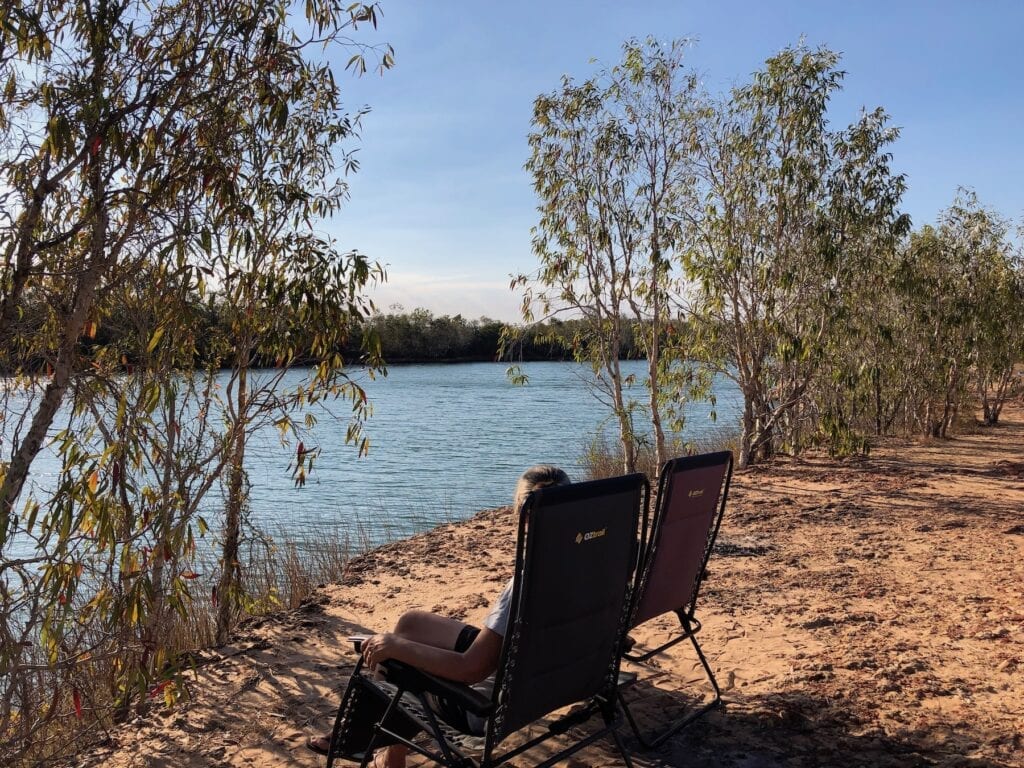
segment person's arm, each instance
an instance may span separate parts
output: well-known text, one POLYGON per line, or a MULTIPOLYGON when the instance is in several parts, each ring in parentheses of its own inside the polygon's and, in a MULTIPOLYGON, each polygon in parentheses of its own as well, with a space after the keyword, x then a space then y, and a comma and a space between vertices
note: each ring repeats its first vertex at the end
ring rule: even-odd
POLYGON ((496 670, 503 640, 502 636, 485 627, 479 633, 469 648, 463 653, 427 645, 390 633, 378 634, 363 643, 363 657, 366 663, 372 666, 388 659, 394 659, 418 668, 428 673, 457 682, 470 684, 480 682, 496 670))

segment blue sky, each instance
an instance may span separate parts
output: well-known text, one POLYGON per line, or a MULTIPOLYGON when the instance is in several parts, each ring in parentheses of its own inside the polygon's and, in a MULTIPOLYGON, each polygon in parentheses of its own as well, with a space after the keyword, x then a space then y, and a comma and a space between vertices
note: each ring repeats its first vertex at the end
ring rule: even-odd
POLYGON ((389 283, 371 293, 382 309, 425 307, 438 313, 517 320, 518 297, 508 290, 509 274, 536 268, 528 234, 537 217, 530 177, 524 170, 533 98, 556 88, 563 73, 584 79, 598 68, 590 59, 615 64, 623 41, 631 37, 696 38, 688 60, 716 94, 746 80, 764 59, 804 36, 809 46, 826 45, 841 53, 846 83, 829 112, 836 125, 850 123, 862 107, 884 106, 903 134, 893 149, 895 169, 909 176, 904 206, 917 226, 930 222, 953 200, 958 184, 974 188, 984 204, 1016 220, 1024 214, 1024 154, 1020 140, 1024 118, 1024 0, 954 0, 867 2, 820 0, 628 2, 519 2, 382 0, 379 30, 359 29, 358 40, 393 44, 397 66, 384 74, 340 78, 348 107, 370 106, 359 151, 361 170, 350 179, 352 200, 327 226, 343 248, 357 248, 388 267, 389 283))

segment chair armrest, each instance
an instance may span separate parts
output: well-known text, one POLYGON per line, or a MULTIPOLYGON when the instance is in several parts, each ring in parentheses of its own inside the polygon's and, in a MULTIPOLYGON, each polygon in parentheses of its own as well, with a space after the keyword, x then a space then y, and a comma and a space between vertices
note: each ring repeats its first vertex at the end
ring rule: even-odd
POLYGON ((435 676, 399 661, 391 659, 380 663, 387 681, 413 693, 430 693, 455 701, 467 711, 484 718, 488 717, 493 712, 494 706, 492 698, 467 685, 435 676))

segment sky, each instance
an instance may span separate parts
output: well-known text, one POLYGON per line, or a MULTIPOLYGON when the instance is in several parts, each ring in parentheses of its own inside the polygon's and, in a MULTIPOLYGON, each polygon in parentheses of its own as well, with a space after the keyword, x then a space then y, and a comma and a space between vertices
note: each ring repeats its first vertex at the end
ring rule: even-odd
POLYGON ((436 313, 517 321, 520 296, 509 289, 510 275, 537 269, 529 235, 538 218, 530 175, 524 169, 533 99, 557 88, 564 74, 581 80, 618 61, 622 43, 629 38, 694 39, 687 61, 716 95, 747 81, 767 58, 803 38, 810 47, 825 45, 841 54, 840 67, 847 72, 842 92, 833 98, 829 113, 835 127, 850 124, 863 108, 884 107, 903 134, 893 148, 893 169, 908 176, 908 189, 902 205, 917 227, 932 222, 952 202, 960 185, 974 189, 982 203, 1008 218, 1024 219, 1024 87, 1024 0, 814 0, 590 2, 576 1, 382 0, 378 30, 362 26, 352 36, 360 42, 392 44, 396 66, 382 74, 342 75, 339 80, 348 109, 369 106, 358 145, 359 172, 349 177, 351 200, 325 227, 344 249, 357 249, 385 266, 389 281, 369 293, 382 311, 409 311, 420 306, 436 313))

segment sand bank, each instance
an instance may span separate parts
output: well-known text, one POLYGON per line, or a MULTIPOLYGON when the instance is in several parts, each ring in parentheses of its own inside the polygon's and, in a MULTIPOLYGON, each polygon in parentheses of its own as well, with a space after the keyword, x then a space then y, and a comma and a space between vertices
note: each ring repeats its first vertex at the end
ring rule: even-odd
MULTIPOLYGON (((701 603, 701 642, 724 690, 725 704, 655 752, 636 752, 636 765, 757 768, 780 766, 1024 766, 1024 408, 1007 409, 1004 425, 940 442, 883 442, 868 459, 837 461, 818 456, 738 473, 701 603)), ((75 765, 129 767, 318 766, 325 762, 302 746, 306 735, 328 726, 341 689, 355 660, 344 637, 389 628, 403 611, 416 606, 478 623, 512 570, 514 538, 509 510, 503 508, 387 546, 354 560, 343 584, 327 586, 300 611, 263 618, 240 629, 232 645, 211 652, 190 682, 191 702, 147 716, 116 731, 110 743, 81 756, 75 765)), ((639 671, 642 679, 631 695, 645 724, 654 725, 673 709, 693 703, 704 681, 690 647, 679 645, 639 671)), ((579 753, 566 766, 617 766, 615 753, 601 743, 579 753)), ((662 617, 634 632, 641 644, 666 638, 673 622, 662 617)))

